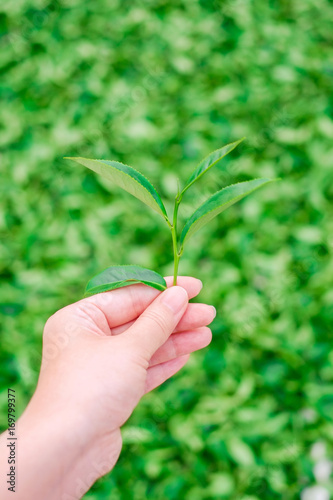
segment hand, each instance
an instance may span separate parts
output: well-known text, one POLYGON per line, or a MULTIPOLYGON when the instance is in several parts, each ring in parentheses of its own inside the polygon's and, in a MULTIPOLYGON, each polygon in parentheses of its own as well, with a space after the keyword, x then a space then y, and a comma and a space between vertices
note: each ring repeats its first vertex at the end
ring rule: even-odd
MULTIPOLYGON (((129 417, 143 395, 165 381, 183 367, 192 351, 205 347, 211 340, 211 330, 205 326, 215 318, 215 309, 211 306, 200 304, 189 304, 188 300, 198 294, 201 288, 201 282, 193 278, 179 277, 177 287, 172 287, 161 293, 154 289, 143 285, 134 285, 93 296, 66 307, 56 313, 47 321, 44 332, 43 357, 40 375, 36 391, 26 411, 18 422, 18 441, 20 448, 20 490, 17 499, 43 498, 67 500, 80 498, 99 477, 112 469, 118 458, 121 448, 120 428, 129 417)), ((167 277, 167 284, 171 285, 172 279, 167 277)))

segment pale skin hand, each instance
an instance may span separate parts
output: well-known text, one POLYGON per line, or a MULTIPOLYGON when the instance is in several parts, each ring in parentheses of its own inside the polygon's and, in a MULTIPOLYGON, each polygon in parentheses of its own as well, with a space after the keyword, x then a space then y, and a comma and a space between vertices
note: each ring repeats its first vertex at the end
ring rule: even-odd
MULTIPOLYGON (((135 285, 93 296, 66 307, 59 311, 48 320, 44 330, 43 357, 40 375, 36 391, 26 410, 17 423, 18 450, 16 500, 75 500, 81 498, 97 479, 111 470, 119 457, 122 445, 120 429, 129 417, 143 395, 163 383, 185 365, 191 352, 206 346, 211 342, 211 331, 207 326, 215 316, 215 308, 204 304, 189 304, 188 300, 200 293, 201 281, 188 277, 178 277, 178 287, 171 287, 172 278, 167 278, 168 290, 161 292, 143 285, 135 285)), ((1 470, 7 469, 6 433, 0 437, 0 450, 1 470)), ((12 498, 13 493, 7 490, 8 485, 2 480, 0 486, 0 495, 2 499, 12 498)))

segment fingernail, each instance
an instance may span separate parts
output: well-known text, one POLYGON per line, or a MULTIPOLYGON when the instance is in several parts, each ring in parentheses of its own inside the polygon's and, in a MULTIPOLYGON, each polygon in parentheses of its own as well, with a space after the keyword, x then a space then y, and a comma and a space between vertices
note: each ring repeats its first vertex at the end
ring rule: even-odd
POLYGON ((173 286, 164 291, 161 297, 161 302, 165 305, 170 308, 173 313, 176 314, 180 312, 188 301, 188 296, 186 291, 184 288, 177 286, 173 286))
POLYGON ((210 306, 211 310, 214 315, 214 319, 216 316, 217 312, 215 307, 211 305, 210 306))

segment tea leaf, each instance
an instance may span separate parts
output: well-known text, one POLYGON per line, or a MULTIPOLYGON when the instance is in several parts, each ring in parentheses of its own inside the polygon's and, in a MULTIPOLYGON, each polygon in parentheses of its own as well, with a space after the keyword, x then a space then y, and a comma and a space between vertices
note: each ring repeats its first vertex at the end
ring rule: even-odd
POLYGON ((92 170, 105 178, 110 180, 116 185, 133 195, 168 220, 167 213, 163 203, 159 195, 153 186, 144 175, 139 172, 132 167, 129 166, 116 161, 108 160, 100 160, 88 159, 80 157, 68 157, 65 159, 70 159, 79 163, 92 170))
POLYGON ((183 248, 185 240, 189 239, 193 234, 216 216, 238 201, 267 183, 272 182, 272 180, 262 178, 231 185, 219 191, 213 195, 200 206, 187 221, 182 231, 180 238, 180 242, 181 248, 183 248))
POLYGON ((234 149, 246 138, 244 136, 242 139, 226 145, 223 147, 212 152, 200 162, 188 180, 188 181, 181 194, 182 196, 188 188, 208 171, 212 167, 228 154, 234 149))
POLYGON ((129 265, 123 266, 111 266, 94 277, 88 282, 85 292, 85 297, 93 295, 97 293, 104 292, 131 285, 141 283, 152 287, 162 291, 166 289, 166 283, 163 277, 157 273, 153 271, 139 266, 129 265))

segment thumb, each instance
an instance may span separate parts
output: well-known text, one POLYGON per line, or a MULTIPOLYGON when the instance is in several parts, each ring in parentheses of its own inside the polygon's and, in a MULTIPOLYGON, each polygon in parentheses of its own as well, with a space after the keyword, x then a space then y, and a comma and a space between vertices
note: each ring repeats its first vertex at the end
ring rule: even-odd
POLYGON ((123 335, 132 342, 139 351, 143 352, 148 361, 158 348, 164 344, 173 331, 183 315, 187 307, 189 298, 185 289, 179 286, 172 286, 159 295, 141 315, 135 322, 123 335))

